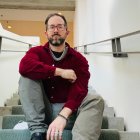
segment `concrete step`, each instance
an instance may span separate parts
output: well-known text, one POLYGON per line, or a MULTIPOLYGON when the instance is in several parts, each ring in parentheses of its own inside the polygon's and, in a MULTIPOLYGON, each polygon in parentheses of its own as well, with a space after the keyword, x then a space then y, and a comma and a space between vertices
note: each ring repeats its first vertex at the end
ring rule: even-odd
MULTIPOLYGON (((101 130, 101 135, 99 139, 100 140, 140 140, 139 134, 136 132, 124 132, 113 130, 103 130, 105 129, 101 130)), ((30 134, 29 130, 21 130, 5 129, 1 129, 0 132, 0 140, 30 140, 30 134)), ((69 140, 73 139, 71 137, 71 131, 69 130, 64 130, 63 136, 63 140, 69 140)))
POLYGON ((131 132, 125 131, 121 131, 119 132, 120 138, 120 140, 140 140, 140 136, 138 132, 131 132))
POLYGON ((19 98, 19 94, 15 93, 14 93, 12 97, 6 100, 5 105, 6 106, 18 105, 20 99, 19 98))
POLYGON ((16 105, 12 106, 8 106, 0 107, 0 116, 11 115, 20 115, 24 114, 23 111, 22 106, 20 105, 16 105))
POLYGON ((15 93, 14 93, 12 98, 19 98, 19 94, 15 93))
POLYGON ((107 107, 107 105, 104 109, 103 115, 109 117, 115 117, 115 112, 113 107, 107 107))
POLYGON ((20 104, 19 103, 19 99, 17 98, 15 99, 7 99, 6 103, 5 101, 5 106, 12 106, 20 104))
MULTIPOLYGON (((23 111, 22 110, 22 105, 12 105, 14 106, 10 106, 0 107, 0 115, 6 115, 11 114, 11 107, 12 109, 12 114, 19 114, 20 111, 20 115, 23 111)), ((106 107, 104 110, 103 116, 111 117, 115 117, 113 116, 115 115, 113 107, 106 107)))
MULTIPOLYGON (((103 129, 115 129, 119 131, 123 131, 124 129, 124 123, 123 118, 111 118, 103 117, 102 128, 103 129)), ((24 122, 25 120, 25 116, 23 115, 5 115, 7 116, 3 116, 2 128, 5 129, 12 129, 18 122, 23 120, 24 122)), ((75 118, 71 118, 69 121, 68 126, 67 124, 67 129, 71 129, 73 126, 73 124, 75 120, 75 118)))
POLYGON ((2 126, 3 118, 4 117, 0 116, 0 129, 2 129, 2 126))
MULTIPOLYGON (((6 130, 2 129, 4 130, 0 130, 0 140, 30 140, 31 135, 30 134, 29 130, 19 130, 5 129, 6 130)), ((119 133, 117 131, 113 130, 101 130, 101 134, 99 140, 119 140, 119 133)), ((64 130, 63 132, 62 139, 65 140, 72 140, 71 130, 64 130)))
MULTIPOLYGON (((116 129, 120 131, 123 131, 124 129, 124 119, 121 117, 112 117, 104 116, 103 127, 107 129, 108 128, 112 129, 116 129)), ((12 106, 0 107, 0 114, 1 116, 10 115, 21 115, 23 114, 22 105, 17 105, 19 106, 12 106)), ((55 114, 54 117, 58 116, 57 115, 57 110, 54 110, 55 113, 53 114, 55 114)))
POLYGON ((108 119, 108 128, 111 129, 116 129, 120 131, 124 131, 124 119, 121 117, 107 117, 108 119))
MULTIPOLYGON (((122 140, 140 140, 140 136, 138 132, 133 132, 123 131, 119 131, 115 129, 102 129, 102 132, 106 133, 105 134, 105 135, 111 132, 115 133, 119 133, 117 134, 119 135, 117 139, 122 140)), ((107 140, 113 140, 114 138, 113 137, 115 136, 112 135, 112 136, 108 138, 112 138, 107 140)))
MULTIPOLYGON (((19 94, 15 93, 14 93, 12 98, 6 100, 8 101, 5 102, 5 106, 13 106, 14 105, 15 106, 19 104, 19 99, 20 101, 19 96, 19 94)), ((103 115, 109 117, 114 117, 115 116, 115 112, 113 107, 109 107, 106 105, 105 104, 105 108, 103 114, 103 115)))
MULTIPOLYGON (((104 109, 104 116, 113 117, 115 116, 115 112, 113 107, 108 107, 107 104, 104 109)), ((14 102, 14 105, 18 105, 18 104, 15 104, 18 103, 16 102, 17 99, 19 101, 19 94, 16 94, 17 93, 13 94, 13 97, 11 99, 8 99, 8 103, 6 102, 7 105, 10 105, 11 103, 12 102, 13 105, 13 102, 14 102), (9 103, 10 102, 10 103, 9 103), (16 103, 15 102, 16 102, 16 103)))
POLYGON ((12 106, 7 106, 3 107, 0 107, 0 116, 8 115, 12 114, 12 106))

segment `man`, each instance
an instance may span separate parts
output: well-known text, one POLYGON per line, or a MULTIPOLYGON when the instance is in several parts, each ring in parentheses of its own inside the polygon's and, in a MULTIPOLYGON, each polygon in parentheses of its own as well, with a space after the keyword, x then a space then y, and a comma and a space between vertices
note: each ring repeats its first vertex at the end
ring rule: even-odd
POLYGON ((56 13, 49 15, 46 19, 45 23, 46 27, 46 31, 45 33, 49 41, 43 46, 39 46, 31 48, 22 59, 20 63, 19 71, 22 76, 21 77, 19 83, 19 90, 20 98, 30 130, 32 135, 30 140, 61 140, 63 131, 66 126, 70 116, 77 112, 77 117, 72 130, 72 140, 98 140, 100 133, 101 126, 102 122, 102 115, 104 104, 102 98, 96 95, 87 95, 88 91, 88 83, 90 76, 88 69, 89 68, 87 60, 79 53, 70 47, 68 43, 64 42, 66 38, 69 33, 66 20, 64 16, 56 13), (57 116, 52 121, 52 106, 56 104, 60 104, 62 105, 59 112, 57 116))

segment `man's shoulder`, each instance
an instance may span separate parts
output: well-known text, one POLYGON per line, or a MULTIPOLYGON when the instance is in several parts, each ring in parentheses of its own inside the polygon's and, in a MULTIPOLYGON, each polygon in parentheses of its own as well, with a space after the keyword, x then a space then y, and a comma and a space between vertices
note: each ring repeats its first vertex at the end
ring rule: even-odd
POLYGON ((43 45, 40 45, 32 47, 30 50, 37 51, 46 51, 44 50, 48 51, 49 49, 49 43, 48 42, 43 45))
POLYGON ((43 49, 44 46, 40 45, 36 46, 34 46, 30 49, 35 50, 43 49))
POLYGON ((41 45, 37 46, 35 46, 31 48, 30 48, 29 52, 42 52, 46 49, 44 49, 45 47, 41 45))
POLYGON ((87 61, 85 57, 79 52, 72 48, 70 48, 70 51, 74 58, 76 58, 80 60, 86 60, 87 61))

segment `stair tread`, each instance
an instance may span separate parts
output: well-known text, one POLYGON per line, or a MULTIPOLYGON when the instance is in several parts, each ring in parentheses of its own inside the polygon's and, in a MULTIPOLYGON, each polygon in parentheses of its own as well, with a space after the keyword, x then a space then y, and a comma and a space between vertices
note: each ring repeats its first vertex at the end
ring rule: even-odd
POLYGON ((120 140, 140 140, 140 137, 138 132, 134 132, 124 131, 119 131, 120 136, 120 140))
MULTIPOLYGON (((17 139, 20 140, 30 140, 30 134, 29 130, 20 130, 6 129, 2 129, 4 130, 0 130, 0 140, 10 140, 8 139, 13 140, 17 139)), ((114 130, 101 130, 101 134, 99 140, 119 140, 119 135, 118 131, 114 130)), ((72 139, 71 130, 64 130, 63 136, 63 140, 70 140, 72 139)))

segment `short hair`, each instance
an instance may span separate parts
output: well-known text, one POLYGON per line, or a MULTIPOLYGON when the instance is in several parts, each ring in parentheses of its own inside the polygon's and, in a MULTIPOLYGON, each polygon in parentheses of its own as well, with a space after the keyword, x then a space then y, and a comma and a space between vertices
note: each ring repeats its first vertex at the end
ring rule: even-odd
POLYGON ((48 22, 50 18, 54 16, 58 16, 62 18, 64 21, 65 26, 67 27, 67 22, 66 18, 62 15, 58 13, 51 13, 53 14, 49 14, 46 19, 45 21, 46 29, 47 31, 48 22))

